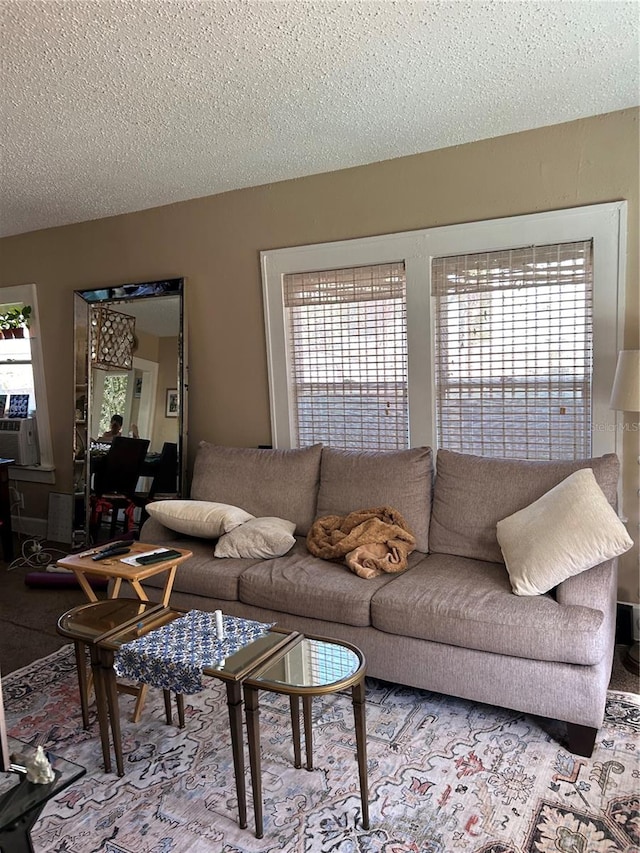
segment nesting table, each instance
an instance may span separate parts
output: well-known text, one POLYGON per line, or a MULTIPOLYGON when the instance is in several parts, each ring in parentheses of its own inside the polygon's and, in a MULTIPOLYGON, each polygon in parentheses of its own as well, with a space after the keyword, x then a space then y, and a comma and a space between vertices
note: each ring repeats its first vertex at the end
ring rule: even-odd
POLYGON ((312 697, 351 689, 355 724, 356 748, 361 798, 363 828, 369 829, 367 756, 366 749, 365 688, 364 684, 366 665, 362 652, 350 644, 318 637, 300 636, 297 642, 273 655, 263 666, 255 670, 243 683, 256 829, 256 837, 263 838, 262 790, 259 721, 259 690, 289 695, 293 733, 294 767, 301 768, 299 701, 302 697, 306 753, 306 770, 313 770, 312 697))
MULTIPOLYGON (((114 668, 115 654, 125 644, 145 636, 154 630, 167 626, 173 621, 185 615, 186 611, 128 599, 117 599, 82 605, 61 616, 58 625, 59 632, 75 641, 79 640, 89 645, 96 689, 96 700, 105 768, 108 772, 111 768, 109 728, 111 732, 118 776, 124 775, 118 700, 118 687, 114 668), (121 617, 123 621, 114 626, 105 627, 106 623, 121 617)), ((242 727, 242 680, 273 654, 296 640, 300 634, 272 629, 220 663, 204 667, 202 674, 225 681, 226 689, 240 827, 245 828, 247 824, 242 727)), ((165 707, 170 721, 170 700, 165 690, 165 707)))
MULTIPOLYGON (((259 690, 266 690, 289 695, 293 737, 294 766, 301 767, 301 739, 299 702, 302 697, 307 770, 313 769, 312 722, 312 697, 351 689, 354 714, 357 758, 364 828, 369 828, 364 679, 366 668, 364 657, 357 648, 347 643, 311 636, 258 624, 266 632, 247 642, 222 660, 202 665, 201 675, 220 679, 225 682, 240 827, 247 827, 242 726, 242 707, 244 695, 257 838, 263 835, 262 791, 259 722, 259 690)), ((186 615, 200 619, 211 615, 129 599, 114 599, 82 605, 61 616, 57 628, 63 635, 89 646, 94 677, 105 770, 111 770, 109 729, 112 737, 118 775, 124 775, 115 663, 116 654, 125 646, 141 638, 164 637, 174 621, 186 615)), ((180 691, 176 688, 180 724, 184 725, 184 710, 180 691)), ((171 697, 165 688, 166 721, 171 722, 171 697)), ((154 666, 164 667, 165 653, 152 659, 154 666)))

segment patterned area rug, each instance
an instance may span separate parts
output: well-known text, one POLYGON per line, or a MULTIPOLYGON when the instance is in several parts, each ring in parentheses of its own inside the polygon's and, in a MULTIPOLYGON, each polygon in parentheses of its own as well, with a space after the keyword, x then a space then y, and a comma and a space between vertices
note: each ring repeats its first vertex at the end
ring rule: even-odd
POLYGON ((333 696, 314 701, 314 771, 293 768, 288 702, 283 696, 261 693, 261 720, 265 829, 264 839, 255 839, 250 792, 247 831, 238 828, 225 692, 221 683, 211 679, 205 691, 187 698, 185 730, 166 725, 161 693, 151 689, 140 724, 130 723, 131 698, 121 698, 126 773, 122 779, 103 773, 96 719, 87 733, 81 727, 74 660, 71 646, 2 679, 9 734, 86 766, 88 774, 48 805, 32 834, 37 852, 94 853, 281 853, 547 853, 637 853, 640 846, 639 786, 640 782, 640 696, 610 692, 605 721, 591 759, 573 757, 561 745, 563 725, 518 713, 372 680, 367 680, 367 715, 371 829, 362 829, 352 713, 349 696, 333 696))

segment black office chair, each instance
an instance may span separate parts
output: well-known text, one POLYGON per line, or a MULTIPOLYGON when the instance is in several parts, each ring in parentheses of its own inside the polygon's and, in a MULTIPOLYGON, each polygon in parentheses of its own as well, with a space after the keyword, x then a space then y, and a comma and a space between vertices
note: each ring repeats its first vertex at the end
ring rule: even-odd
POLYGON ((161 494, 175 497, 177 493, 178 460, 177 443, 173 442, 164 442, 157 468, 154 475, 147 499, 152 500, 161 494))
POLYGON ((157 462, 155 462, 151 484, 148 492, 136 492, 134 499, 135 506, 141 508, 140 527, 148 517, 146 510, 146 505, 155 500, 176 498, 178 494, 177 486, 178 466, 178 460, 177 443, 165 442, 157 462))
POLYGON ((91 498, 91 509, 90 532, 94 540, 98 534, 104 512, 111 512, 110 537, 114 537, 120 509, 124 510, 124 533, 132 526, 133 517, 135 490, 150 442, 146 439, 137 439, 118 436, 114 438, 107 454, 95 468, 91 498))

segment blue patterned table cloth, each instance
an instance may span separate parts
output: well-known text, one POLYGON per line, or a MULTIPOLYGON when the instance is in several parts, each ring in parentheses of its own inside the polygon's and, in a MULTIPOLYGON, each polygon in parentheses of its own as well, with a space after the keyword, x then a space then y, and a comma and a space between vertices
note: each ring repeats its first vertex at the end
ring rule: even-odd
POLYGON ((196 693, 203 689, 202 676, 204 667, 219 666, 228 657, 268 632, 275 623, 264 623, 227 615, 223 616, 224 639, 218 639, 214 613, 193 610, 172 622, 120 647, 115 656, 114 668, 117 676, 184 694, 196 693))

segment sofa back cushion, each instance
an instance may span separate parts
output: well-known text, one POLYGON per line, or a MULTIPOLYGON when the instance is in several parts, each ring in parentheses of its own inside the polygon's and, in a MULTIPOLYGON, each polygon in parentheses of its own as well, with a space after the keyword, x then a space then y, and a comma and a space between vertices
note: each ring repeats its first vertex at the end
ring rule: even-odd
POLYGON ((432 451, 429 447, 421 447, 398 451, 357 451, 341 450, 324 447, 322 451, 320 487, 318 497, 317 518, 332 515, 346 515, 357 510, 379 507, 384 505, 392 507, 400 512, 416 540, 416 550, 426 553, 429 549, 429 526, 433 473, 432 451))
POLYGON ((616 507, 619 462, 615 453, 591 459, 573 460, 536 461, 481 457, 439 449, 437 456, 436 475, 430 531, 430 550, 435 553, 449 554, 493 562, 504 562, 496 534, 497 522, 528 506, 571 474, 582 468, 591 468, 598 484, 612 506, 616 507))
POLYGON ((257 517, 279 517, 295 523, 297 535, 306 535, 315 518, 320 470, 321 443, 307 448, 282 450, 227 447, 201 442, 196 456, 191 489, 191 499, 203 501, 215 501, 234 505, 257 517))

